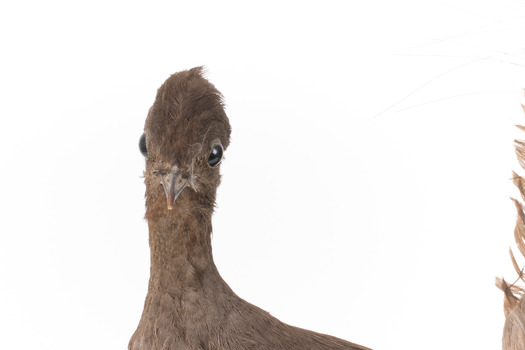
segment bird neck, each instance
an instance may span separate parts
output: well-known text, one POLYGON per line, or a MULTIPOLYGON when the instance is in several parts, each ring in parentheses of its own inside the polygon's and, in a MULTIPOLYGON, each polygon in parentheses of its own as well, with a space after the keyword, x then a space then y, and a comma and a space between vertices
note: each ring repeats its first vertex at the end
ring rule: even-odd
POLYGON ((211 243, 211 212, 204 211, 197 206, 189 205, 183 205, 186 203, 177 203, 182 205, 166 212, 162 217, 148 221, 150 235, 151 265, 149 291, 167 293, 172 295, 182 293, 188 289, 201 289, 204 281, 212 279, 218 282, 222 281, 213 262, 211 243))

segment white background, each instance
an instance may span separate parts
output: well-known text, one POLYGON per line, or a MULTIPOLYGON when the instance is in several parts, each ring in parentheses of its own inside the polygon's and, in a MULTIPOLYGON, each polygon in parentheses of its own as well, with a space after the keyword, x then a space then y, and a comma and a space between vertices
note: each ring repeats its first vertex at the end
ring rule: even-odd
POLYGON ((525 3, 519 0, 252 2, 84 2, 32 1, 0 4, 0 116, 1 120, 0 223, 0 324, 2 349, 124 349, 140 318, 149 275, 149 254, 141 177, 144 162, 137 145, 147 111, 159 86, 173 72, 205 64, 208 77, 224 95, 234 133, 222 167, 223 182, 219 190, 213 238, 215 262, 226 281, 241 296, 288 323, 341 337, 378 349, 499 349, 503 320, 503 294, 493 285, 496 275, 515 279, 507 251, 513 245, 514 207, 508 196, 517 196, 509 178, 518 165, 514 159, 513 138, 525 137, 513 125, 525 121, 520 105, 525 84, 525 3))

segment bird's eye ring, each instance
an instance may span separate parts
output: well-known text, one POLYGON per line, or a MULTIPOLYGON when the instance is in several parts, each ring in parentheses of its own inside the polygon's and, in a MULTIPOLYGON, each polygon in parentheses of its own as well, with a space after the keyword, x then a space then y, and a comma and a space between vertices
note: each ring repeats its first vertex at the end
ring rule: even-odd
POLYGON ((215 167, 221 162, 223 155, 223 148, 221 144, 218 144, 214 146, 213 147, 208 158, 208 163, 211 167, 215 167))
POLYGON ((146 158, 148 158, 148 155, 146 143, 146 137, 145 133, 143 133, 139 140, 139 149, 142 155, 146 158))

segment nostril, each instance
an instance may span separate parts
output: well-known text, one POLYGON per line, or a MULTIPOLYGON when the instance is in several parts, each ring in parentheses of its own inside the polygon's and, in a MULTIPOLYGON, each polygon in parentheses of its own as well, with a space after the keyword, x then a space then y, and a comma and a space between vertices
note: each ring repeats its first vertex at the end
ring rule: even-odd
POLYGON ((154 169, 153 171, 152 169, 152 174, 158 176, 166 176, 169 172, 168 170, 164 169, 154 169))

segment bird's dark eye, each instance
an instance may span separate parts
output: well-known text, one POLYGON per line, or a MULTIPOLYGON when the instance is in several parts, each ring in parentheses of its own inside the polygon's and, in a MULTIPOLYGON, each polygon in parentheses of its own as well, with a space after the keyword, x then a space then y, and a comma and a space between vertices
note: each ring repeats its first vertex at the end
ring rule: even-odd
POLYGON ((146 158, 148 157, 148 155, 146 143, 146 137, 145 133, 143 133, 139 140, 139 149, 142 155, 146 158))
POLYGON ((221 144, 218 144, 213 147, 208 159, 208 164, 213 167, 217 166, 220 162, 222 160, 223 152, 223 148, 221 144))

